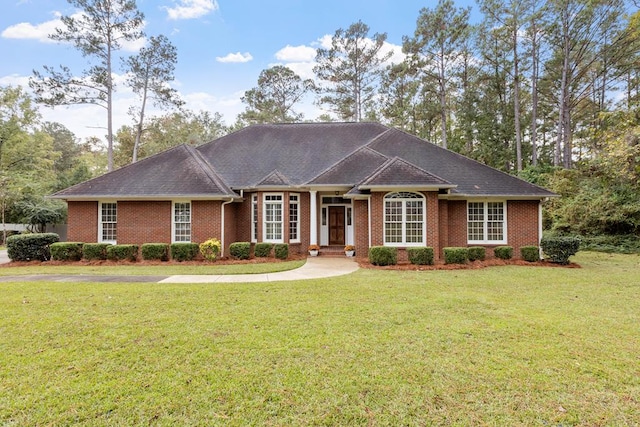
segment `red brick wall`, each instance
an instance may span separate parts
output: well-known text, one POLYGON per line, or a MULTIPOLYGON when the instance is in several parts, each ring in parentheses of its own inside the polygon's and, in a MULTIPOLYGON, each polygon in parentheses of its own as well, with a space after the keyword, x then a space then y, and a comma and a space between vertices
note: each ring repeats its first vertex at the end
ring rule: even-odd
POLYGON ((68 222, 67 240, 70 241, 90 243, 97 242, 98 234, 98 202, 94 201, 68 201, 68 222))
MULTIPOLYGON (((251 242, 251 220, 252 198, 252 193, 245 193, 243 202, 232 203, 233 211, 229 214, 235 216, 235 241, 242 242, 251 242)), ((230 241, 229 243, 234 243, 230 241)))
POLYGON ((442 255, 442 248, 448 246, 449 236, 449 201, 444 199, 439 201, 438 208, 440 233, 439 234, 439 247, 437 252, 434 247, 434 255, 438 260, 442 255))
POLYGON ((353 213, 354 235, 356 251, 357 256, 364 257, 368 256, 369 240, 368 232, 369 234, 368 211, 368 200, 355 200, 353 203, 353 213))
POLYGON ((300 244, 290 243, 290 253, 305 254, 310 243, 310 220, 311 216, 310 203, 310 193, 305 192, 299 194, 299 209, 300 223, 299 227, 300 239, 300 244))
POLYGON ((434 256, 439 259, 440 247, 440 232, 441 234, 440 225, 439 204, 438 193, 436 192, 421 192, 426 198, 426 242, 426 246, 430 246, 434 248, 434 256))
POLYGON ((171 213, 172 205, 170 201, 119 201, 117 204, 117 243, 122 244, 171 243, 171 213))
POLYGON ((191 233, 192 233, 191 241, 195 243, 201 243, 211 238, 221 239, 221 201, 192 201, 191 233))
POLYGON ((539 230, 538 225, 539 201, 508 201, 507 208, 508 245, 513 247, 514 251, 514 258, 521 258, 520 247, 530 245, 539 246, 539 230))
POLYGON ((467 247, 467 201, 448 201, 448 234, 449 240, 443 247, 467 247))
MULTIPOLYGON (((234 242, 239 241, 236 236, 237 224, 236 207, 239 203, 232 203, 234 202, 224 205, 224 215, 225 226, 224 237, 224 245, 223 252, 224 256, 228 256, 229 252, 229 245, 234 242)), ((222 239, 224 236, 218 236, 217 239, 222 239)))

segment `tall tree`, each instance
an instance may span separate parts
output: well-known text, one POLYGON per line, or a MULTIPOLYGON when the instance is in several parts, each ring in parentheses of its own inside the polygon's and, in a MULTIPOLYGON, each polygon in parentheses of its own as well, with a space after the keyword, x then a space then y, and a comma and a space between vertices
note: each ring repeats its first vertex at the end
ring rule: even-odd
POLYGON ((383 64, 391 57, 392 52, 383 53, 382 49, 387 38, 387 33, 376 33, 369 39, 369 26, 359 21, 350 26, 347 30, 338 29, 332 38, 330 48, 318 48, 316 55, 317 64, 314 68, 314 72, 318 78, 326 83, 322 88, 324 95, 320 100, 320 104, 328 105, 342 120, 360 121, 367 114, 367 110, 372 109, 372 105, 383 64))
POLYGON ((73 75, 69 67, 61 65, 59 71, 50 66, 44 66, 44 74, 36 71, 29 82, 36 95, 36 100, 51 106, 62 105, 91 104, 103 107, 107 114, 108 171, 113 170, 113 95, 115 88, 113 80, 114 64, 114 55, 122 46, 122 42, 131 41, 142 38, 143 14, 138 10, 134 0, 66 0, 82 13, 60 17, 65 28, 58 29, 49 37, 55 41, 71 43, 83 56, 94 59, 94 64, 79 76, 73 75))
POLYGON ((447 98, 448 92, 454 89, 453 76, 457 75, 460 62, 461 48, 468 34, 470 8, 456 8, 452 0, 440 0, 434 9, 423 8, 418 18, 415 33, 413 38, 404 37, 403 48, 407 53, 412 54, 414 63, 421 69, 424 74, 436 82, 438 97, 440 104, 441 130, 441 144, 445 149, 447 145, 447 135, 449 108, 447 98))
POLYGON ((141 48, 137 55, 129 57, 126 61, 126 67, 129 73, 127 84, 140 97, 140 106, 130 108, 130 113, 135 119, 135 140, 132 157, 132 163, 136 163, 138 156, 138 149, 143 131, 144 120, 148 100, 156 107, 181 107, 184 103, 179 97, 176 90, 169 87, 169 82, 174 80, 174 72, 177 61, 177 48, 163 35, 150 37, 148 46, 141 48))
MULTIPOLYGON (((48 193, 55 178, 52 166, 58 155, 53 151, 52 138, 48 135, 37 130, 37 125, 40 118, 32 103, 32 99, 19 87, 0 87, 0 221, 4 224, 7 218, 7 214, 14 210, 17 203, 27 201, 42 202, 44 195, 48 193)), ((3 229, 3 242, 7 231, 3 229)))
POLYGON ((295 112, 293 108, 309 93, 315 92, 316 88, 313 80, 309 79, 304 80, 288 67, 277 65, 261 71, 258 81, 258 86, 245 92, 242 100, 247 106, 244 112, 239 115, 239 121, 250 124, 277 122, 294 122, 303 120, 303 114, 295 112))
POLYGON ((86 147, 78 141, 74 134, 62 124, 53 122, 45 122, 41 128, 42 132, 49 135, 53 141, 53 151, 59 156, 54 160, 53 168, 56 175, 56 179, 51 191, 57 191, 86 180, 92 177, 89 167, 84 156, 86 147))
MULTIPOLYGON (((224 124, 222 116, 218 113, 212 114, 206 111, 195 112, 187 110, 147 119, 145 126, 146 131, 142 135, 138 154, 141 159, 184 143, 197 146, 229 133, 229 128, 224 124)), ((116 135, 117 144, 114 158, 116 166, 123 166, 131 162, 132 148, 135 141, 135 129, 129 126, 123 126, 118 131, 116 135)))

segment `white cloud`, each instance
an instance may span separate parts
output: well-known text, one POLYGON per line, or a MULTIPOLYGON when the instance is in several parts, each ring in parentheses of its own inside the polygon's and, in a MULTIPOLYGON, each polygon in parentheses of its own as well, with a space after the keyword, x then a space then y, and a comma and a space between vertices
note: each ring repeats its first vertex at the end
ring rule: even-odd
POLYGON ((216 57, 216 61, 223 63, 245 63, 251 61, 253 58, 251 54, 247 52, 243 53, 238 52, 236 53, 230 53, 223 57, 216 57))
POLYGON ((219 6, 216 0, 179 0, 178 2, 174 1, 175 7, 164 7, 168 14, 169 19, 173 20, 198 18, 219 9, 219 6))
POLYGON ((54 43, 54 41, 49 38, 49 34, 53 34, 57 28, 61 26, 60 14, 56 12, 56 19, 55 19, 38 24, 33 24, 24 22, 7 27, 1 34, 2 38, 17 39, 30 39, 42 42, 54 43))
POLYGON ((288 45, 276 52, 275 56, 278 60, 286 62, 310 62, 315 60, 316 54, 316 49, 312 47, 303 45, 297 46, 292 46, 288 45))
MULTIPOLYGON (((6 28, 1 34, 2 38, 36 40, 45 43, 57 43, 57 41, 50 39, 49 35, 54 34, 58 28, 65 29, 60 18, 61 14, 54 11, 55 19, 38 24, 24 23, 20 23, 6 28)), ((130 52, 136 52, 146 44, 146 37, 131 41, 122 41, 121 44, 123 50, 130 52)), ((81 19, 83 13, 76 13, 71 16, 76 19, 81 19)), ((143 22, 141 30, 145 28, 146 22, 143 22)))

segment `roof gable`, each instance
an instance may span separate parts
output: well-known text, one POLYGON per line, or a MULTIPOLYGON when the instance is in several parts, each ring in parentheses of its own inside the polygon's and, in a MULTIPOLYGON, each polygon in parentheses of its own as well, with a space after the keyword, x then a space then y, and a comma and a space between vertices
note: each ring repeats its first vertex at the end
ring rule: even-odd
POLYGON ((426 187, 449 188, 455 187, 451 183, 432 174, 398 157, 394 157, 382 165, 361 183, 358 188, 365 189, 372 189, 376 187, 426 187))
POLYGON ((289 179, 278 171, 275 170, 269 174, 256 184, 255 187, 282 186, 287 186, 291 185, 289 179))
POLYGON ((360 182, 371 174, 371 170, 383 165, 390 159, 380 153, 367 147, 361 147, 337 163, 333 165, 309 182, 309 184, 316 185, 354 185, 360 182))
POLYGON ((195 197, 199 196, 218 197, 238 197, 193 147, 183 144, 95 178, 60 191, 50 197, 55 198, 71 199, 76 198, 126 198, 149 197, 195 197))

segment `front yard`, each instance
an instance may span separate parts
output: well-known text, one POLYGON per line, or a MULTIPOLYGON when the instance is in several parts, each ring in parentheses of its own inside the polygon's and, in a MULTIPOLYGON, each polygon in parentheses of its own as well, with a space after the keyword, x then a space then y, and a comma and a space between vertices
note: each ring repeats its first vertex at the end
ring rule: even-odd
POLYGON ((31 282, 0 283, 0 425, 433 425, 640 425, 640 256, 581 253, 571 259, 583 268, 553 268, 512 266, 450 271, 402 271, 362 270, 340 278, 278 283, 168 285, 150 284, 98 284, 31 282))

